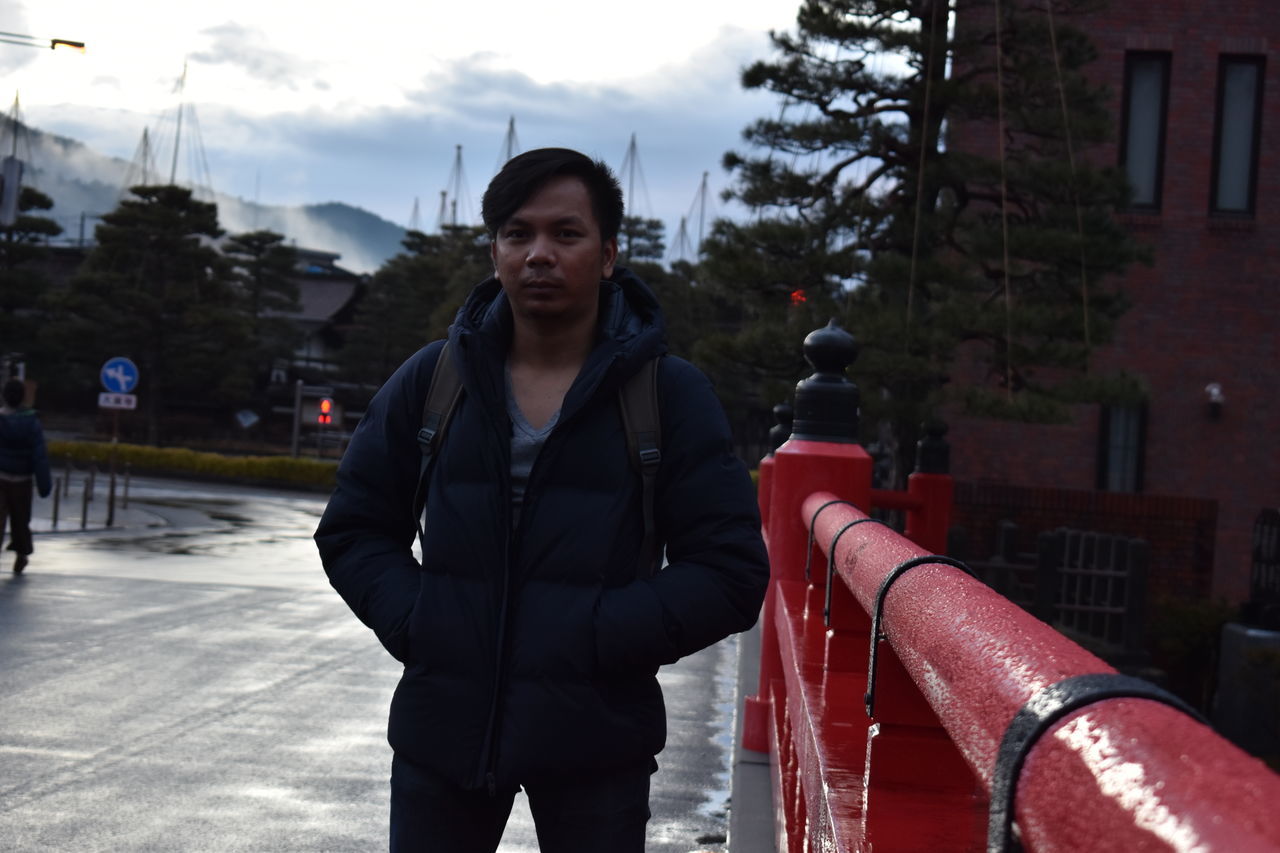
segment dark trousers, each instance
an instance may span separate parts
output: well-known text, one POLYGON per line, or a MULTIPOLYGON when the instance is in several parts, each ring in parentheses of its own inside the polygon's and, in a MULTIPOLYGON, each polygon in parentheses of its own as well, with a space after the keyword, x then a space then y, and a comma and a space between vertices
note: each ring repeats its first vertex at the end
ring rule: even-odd
MULTIPOLYGON (((648 805, 649 783, 654 764, 650 761, 643 766, 567 780, 524 784, 542 853, 644 853, 645 826, 650 815, 648 805)), ((393 760, 391 788, 390 851, 394 853, 491 853, 497 848, 510 813, 517 789, 499 790, 492 796, 486 791, 463 790, 423 768, 396 756, 393 760)))
POLYGON ((9 549, 23 555, 30 555, 33 551, 32 536, 30 528, 33 483, 29 480, 17 481, 0 480, 0 541, 2 541, 7 520, 10 531, 10 542, 9 549))

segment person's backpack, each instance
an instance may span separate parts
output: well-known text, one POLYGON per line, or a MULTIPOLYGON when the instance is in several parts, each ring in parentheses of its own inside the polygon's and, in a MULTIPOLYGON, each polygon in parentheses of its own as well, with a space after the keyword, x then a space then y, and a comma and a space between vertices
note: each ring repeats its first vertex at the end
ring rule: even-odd
MULTIPOLYGON (((640 564, 649 573, 656 572, 661 555, 657 551, 654 511, 654 495, 661 454, 657 369, 661 356, 657 356, 644 363, 619 391, 619 404, 627 436, 629 459, 641 476, 644 531, 640 564)), ((423 409, 422 424, 417 437, 422 456, 419 475, 414 494, 413 512, 420 534, 425 540, 421 520, 426 501, 428 475, 435 454, 441 446, 452 415, 462 395, 461 381, 447 341, 436 362, 423 409)))

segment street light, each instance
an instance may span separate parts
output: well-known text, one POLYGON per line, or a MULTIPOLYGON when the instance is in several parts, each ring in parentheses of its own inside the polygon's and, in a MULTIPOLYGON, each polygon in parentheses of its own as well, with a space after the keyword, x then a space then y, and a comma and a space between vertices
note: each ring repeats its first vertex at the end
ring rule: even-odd
POLYGON ((0 31, 0 42, 38 48, 44 47, 46 43, 50 49, 66 48, 85 52, 86 46, 84 42, 56 38, 42 39, 27 35, 6 32, 0 31))

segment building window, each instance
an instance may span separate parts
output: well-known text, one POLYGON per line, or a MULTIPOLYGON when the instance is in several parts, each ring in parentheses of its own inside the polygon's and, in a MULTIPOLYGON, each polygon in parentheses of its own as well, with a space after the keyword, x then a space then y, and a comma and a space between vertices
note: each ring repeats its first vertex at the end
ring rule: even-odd
POLYGON ((1130 206, 1135 209, 1156 210, 1160 209, 1170 64, 1170 54, 1166 52, 1130 52, 1126 55, 1120 159, 1132 191, 1130 206))
POLYGON ((1101 410, 1099 434, 1097 489, 1104 491, 1136 493, 1142 491, 1144 467, 1143 463, 1146 437, 1146 408, 1142 405, 1127 406, 1104 406, 1101 410))
POLYGON ((1218 85, 1211 197, 1211 211, 1252 215, 1254 208, 1262 105, 1264 61, 1262 56, 1235 56, 1225 55, 1220 58, 1218 85))

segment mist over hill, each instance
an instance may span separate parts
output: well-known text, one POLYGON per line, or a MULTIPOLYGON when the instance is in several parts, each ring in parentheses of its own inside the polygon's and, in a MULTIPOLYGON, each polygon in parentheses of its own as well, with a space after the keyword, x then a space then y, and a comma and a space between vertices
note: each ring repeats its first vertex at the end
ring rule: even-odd
MULTIPOLYGON (((58 221, 65 231, 57 242, 76 242, 83 237, 91 241, 96 218, 114 209, 124 193, 126 180, 133 184, 143 183, 141 172, 123 159, 100 154, 79 141, 18 124, 18 157, 27 163, 23 182, 51 196, 55 207, 45 215, 58 221)), ((218 206, 219 224, 230 234, 266 229, 281 233, 298 247, 338 253, 340 266, 358 272, 373 272, 388 258, 401 251, 405 229, 361 208, 335 201, 301 206, 264 205, 215 192, 212 199, 218 206)), ((12 150, 13 125, 5 120, 0 136, 5 155, 12 150)), ((207 191, 197 190, 197 197, 210 201, 207 191)), ((151 182, 164 180, 153 176, 151 182)))

